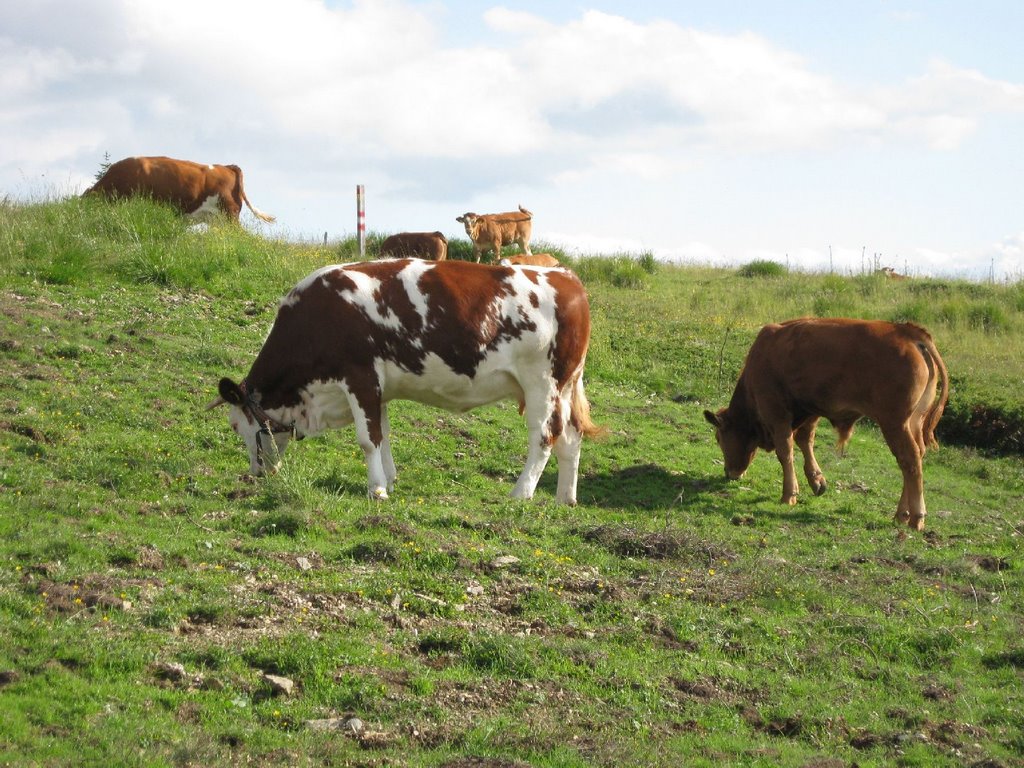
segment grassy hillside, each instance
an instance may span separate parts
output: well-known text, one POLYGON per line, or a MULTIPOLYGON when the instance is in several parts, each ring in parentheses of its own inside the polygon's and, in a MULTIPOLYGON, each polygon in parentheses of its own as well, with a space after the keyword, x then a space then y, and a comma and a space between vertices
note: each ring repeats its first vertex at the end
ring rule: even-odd
POLYGON ((0 206, 0 625, 0 765, 400 765, 405 766, 1024 765, 1023 459, 1015 426, 1024 353, 1024 286, 797 274, 770 275, 656 265, 648 258, 581 259, 574 264, 591 294, 594 328, 586 382, 597 420, 610 428, 608 439, 584 446, 578 508, 555 506, 553 461, 533 503, 507 499, 525 455, 525 430, 513 402, 459 416, 405 402, 392 406, 399 488, 386 504, 365 500, 365 467, 350 430, 293 445, 278 476, 255 482, 222 412, 204 412, 221 375, 244 376, 264 338, 281 295, 313 267, 352 258, 353 244, 324 248, 269 241, 229 226, 197 234, 159 205, 74 200, 35 206, 0 206), (726 404, 746 349, 762 323, 803 314, 915 319, 930 328, 955 380, 943 448, 925 458, 928 529, 922 536, 891 525, 900 484, 896 463, 871 425, 859 426, 845 459, 832 454, 823 428, 819 456, 831 490, 791 508, 778 505, 782 477, 774 457, 759 456, 744 481, 728 484, 702 409, 726 404), (994 438, 988 417, 994 413, 1008 425, 994 438))

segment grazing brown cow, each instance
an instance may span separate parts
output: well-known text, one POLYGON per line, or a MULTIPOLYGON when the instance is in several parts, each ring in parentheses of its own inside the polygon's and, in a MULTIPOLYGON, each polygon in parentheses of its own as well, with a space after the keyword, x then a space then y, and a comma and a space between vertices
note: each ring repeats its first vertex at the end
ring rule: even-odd
POLYGON ((413 257, 441 261, 447 259, 447 238, 439 231, 433 232, 404 232, 389 236, 382 243, 380 249, 380 258, 388 257, 399 258, 413 257))
POLYGON ((476 265, 455 259, 441 262, 405 259, 328 266, 307 276, 283 299, 272 329, 244 381, 221 380, 214 406, 228 402, 230 426, 246 441, 253 475, 275 470, 289 441, 353 423, 367 463, 369 497, 386 500, 398 475, 390 447, 388 401, 411 400, 459 412, 504 399, 517 400, 523 408, 528 431, 526 463, 510 495, 530 499, 553 450, 558 462, 556 501, 575 505, 582 438, 603 432, 592 422, 582 379, 590 332, 590 314, 585 288, 570 270, 476 265))
POLYGON ((534 254, 521 254, 515 255, 501 259, 501 264, 525 266, 552 267, 560 266, 559 260, 547 253, 536 253, 534 254))
POLYGON ((480 215, 470 212, 456 218, 457 221, 463 224, 466 232, 473 244, 475 260, 480 263, 483 250, 493 250, 495 254, 495 261, 501 261, 501 246, 518 243, 526 254, 531 254, 529 244, 532 228, 532 213, 519 205, 519 212, 509 212, 497 214, 486 214, 480 215))
POLYGON ((83 194, 102 194, 111 198, 143 196, 174 205, 183 213, 196 218, 221 211, 238 222, 243 203, 261 220, 272 223, 275 219, 252 206, 244 192, 242 170, 236 165, 207 165, 164 157, 130 157, 109 165, 103 176, 83 194))
POLYGON ((826 481, 813 455, 815 430, 820 416, 831 420, 839 434, 839 449, 844 448, 856 421, 864 415, 875 420, 902 470, 904 485, 894 519, 922 531, 926 512, 923 490, 922 459, 929 445, 938 445, 933 434, 949 397, 947 369, 927 330, 914 324, 846 319, 803 318, 763 327, 750 349, 729 406, 715 413, 704 411, 705 418, 716 428, 716 437, 724 455, 726 475, 733 480, 742 476, 759 448, 775 451, 784 471, 782 503, 795 504, 798 490, 793 461, 794 438, 804 456, 804 475, 817 496, 826 490, 826 481))

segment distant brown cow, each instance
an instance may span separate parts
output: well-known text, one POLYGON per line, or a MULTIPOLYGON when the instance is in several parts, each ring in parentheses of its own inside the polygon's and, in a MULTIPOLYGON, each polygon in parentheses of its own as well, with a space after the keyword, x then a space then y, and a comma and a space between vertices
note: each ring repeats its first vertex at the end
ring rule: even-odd
POLYGON ((503 258, 500 263, 503 264, 528 266, 551 267, 555 267, 560 265, 559 260, 547 253, 536 253, 534 254, 521 254, 503 258))
POLYGON ((838 430, 840 450, 846 445, 856 420, 866 415, 878 424, 903 473, 904 485, 894 519, 922 531, 926 512, 923 490, 922 459, 928 446, 938 445, 933 434, 949 397, 947 369, 927 330, 914 324, 846 319, 802 319, 764 326, 751 347, 728 408, 703 414, 714 427, 724 458, 727 477, 738 480, 748 468, 758 448, 775 451, 784 471, 782 503, 796 504, 798 488, 793 462, 794 437, 804 457, 804 473, 816 496, 824 492, 827 484, 813 454, 814 433, 820 416, 829 419, 838 430))
POLYGON ((380 256, 400 258, 413 257, 442 261, 447 258, 447 238, 439 231, 433 232, 404 232, 389 236, 382 243, 380 249, 380 256))
POLYGON ((196 217, 214 213, 219 210, 238 221, 243 203, 261 220, 272 223, 275 219, 252 206, 244 192, 242 170, 236 165, 207 165, 164 157, 130 157, 111 164, 103 175, 85 194, 102 194, 111 198, 125 198, 135 196, 143 196, 174 205, 183 213, 196 217))
POLYGON ((908 276, 897 272, 891 267, 882 267, 877 270, 877 273, 894 280, 906 280, 908 276))
POLYGON ((497 214, 486 214, 480 215, 469 212, 455 219, 464 225, 466 232, 473 244, 475 260, 480 263, 483 250, 494 250, 496 263, 501 260, 501 246, 518 243, 526 254, 531 254, 529 244, 532 228, 532 213, 519 205, 519 212, 509 212, 497 214))

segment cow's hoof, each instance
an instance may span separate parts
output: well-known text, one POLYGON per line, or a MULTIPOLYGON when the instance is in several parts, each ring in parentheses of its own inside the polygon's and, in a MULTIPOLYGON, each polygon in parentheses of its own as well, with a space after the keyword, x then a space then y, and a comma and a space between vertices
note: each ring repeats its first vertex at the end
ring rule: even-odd
POLYGON ((389 497, 386 489, 382 487, 378 487, 369 492, 369 498, 373 500, 382 501, 388 500, 389 497))
POLYGON ((826 492, 827 488, 827 482, 823 475, 819 475, 815 482, 812 485, 813 491, 815 496, 820 496, 826 492))
POLYGON ((909 510, 898 510, 895 514, 893 519, 896 524, 911 526, 909 510))
POLYGON ((786 504, 792 506, 796 505, 797 501, 797 495, 798 494, 794 493, 790 495, 785 495, 780 499, 781 503, 786 504))
POLYGON ((909 528, 918 531, 923 531, 925 528, 925 520, 924 516, 910 516, 906 523, 909 528))

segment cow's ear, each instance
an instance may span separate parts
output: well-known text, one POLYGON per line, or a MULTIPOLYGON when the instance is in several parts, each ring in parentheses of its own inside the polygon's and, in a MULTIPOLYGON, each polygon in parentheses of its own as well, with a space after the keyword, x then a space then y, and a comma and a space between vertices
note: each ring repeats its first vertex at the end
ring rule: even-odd
POLYGON ((241 406, 245 403, 245 397, 239 385, 226 377, 220 380, 218 388, 220 395, 224 401, 232 405, 241 406))
POLYGON ((720 416, 708 410, 704 410, 704 416, 706 421, 717 428, 721 428, 722 424, 720 416))

